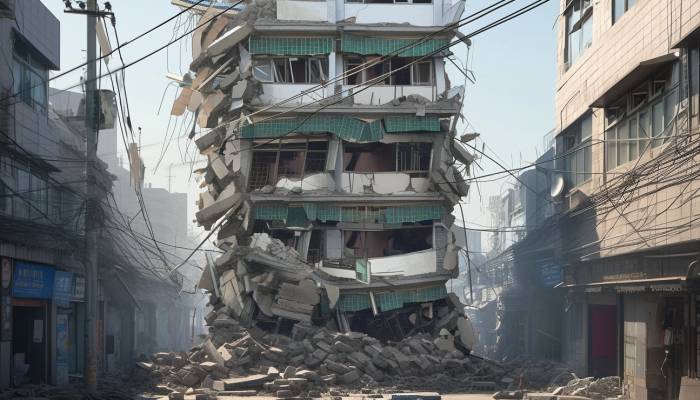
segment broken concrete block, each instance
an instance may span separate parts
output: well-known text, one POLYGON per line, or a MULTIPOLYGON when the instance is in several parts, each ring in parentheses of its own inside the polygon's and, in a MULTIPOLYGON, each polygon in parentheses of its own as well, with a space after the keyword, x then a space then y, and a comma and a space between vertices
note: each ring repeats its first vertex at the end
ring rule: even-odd
POLYGON ((218 198, 213 204, 208 207, 204 208, 196 213, 196 217, 197 221, 208 229, 216 219, 222 216, 231 209, 240 205, 242 198, 242 194, 238 193, 232 193, 226 196, 224 191, 218 198))
POLYGON ((347 344, 340 341, 337 341, 333 344, 332 349, 333 351, 345 353, 352 353, 355 349, 347 344))
POLYGON ((355 382, 359 380, 360 378, 360 374, 358 370, 354 369, 344 374, 340 375, 337 376, 337 381, 342 384, 350 384, 355 382))
POLYGON ((472 349, 475 344, 477 339, 476 334, 470 320, 464 317, 459 317, 457 320, 457 330, 458 328, 460 342, 468 349, 472 349))
POLYGON ((251 33, 252 29, 248 24, 244 23, 244 24, 236 26, 226 32, 220 37, 212 42, 206 49, 207 55, 212 56, 222 54, 243 40, 251 33))
POLYGON ((245 389, 249 389, 253 388, 262 387, 263 384, 268 381, 268 376, 264 374, 256 374, 243 377, 235 378, 224 379, 219 381, 215 381, 213 385, 213 389, 219 391, 225 391, 245 389))

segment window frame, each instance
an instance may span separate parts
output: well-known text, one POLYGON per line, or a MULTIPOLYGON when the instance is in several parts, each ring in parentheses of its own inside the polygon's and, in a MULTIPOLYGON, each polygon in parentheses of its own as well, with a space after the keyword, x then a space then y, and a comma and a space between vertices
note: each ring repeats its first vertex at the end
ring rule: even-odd
MULTIPOLYGON (((418 61, 421 57, 392 57, 380 64, 383 65, 388 65, 390 75, 384 79, 382 83, 376 83, 372 86, 422 86, 427 87, 436 85, 435 72, 435 61, 431 58, 418 61), (393 62, 397 59, 405 59, 409 60, 404 64, 410 64, 410 68, 408 68, 410 84, 395 84, 395 76, 393 62), (418 77, 417 66, 421 64, 428 64, 429 78, 428 82, 417 81, 418 77)), ((365 85, 369 80, 377 78, 368 78, 367 74, 367 70, 363 65, 368 63, 377 56, 345 56, 343 59, 343 74, 346 75, 350 68, 347 66, 352 65, 352 68, 362 67, 360 71, 351 75, 359 78, 357 83, 350 83, 348 79, 351 76, 345 76, 344 80, 344 85, 365 85)))
POLYGON ((616 108, 621 108, 623 112, 617 113, 615 120, 609 117, 609 107, 605 107, 605 170, 609 171, 624 165, 639 158, 647 151, 663 144, 676 133, 675 122, 680 105, 680 98, 679 63, 675 62, 669 67, 664 68, 650 77, 631 91, 626 93, 613 103, 616 108), (633 101, 635 94, 641 92, 645 86, 647 93, 646 100, 638 104, 633 101), (624 129, 627 125, 627 135, 623 138, 619 137, 620 128, 624 129), (634 121, 635 131, 629 129, 634 121), (673 110, 673 114, 670 118, 668 110, 673 110), (621 151, 622 146, 626 147, 625 151, 621 151), (657 115, 660 120, 657 125, 657 115))
POLYGON ((13 84, 12 90, 21 101, 35 110, 44 113, 48 113, 48 69, 37 57, 32 54, 32 49, 20 38, 15 35, 13 42, 12 72, 13 84), (41 96, 36 95, 36 91, 41 91, 41 96), (41 85, 37 84, 40 80, 41 85))
POLYGON ((259 182, 253 182, 253 177, 252 173, 249 175, 247 184, 248 190, 256 190, 268 185, 275 185, 281 178, 302 179, 307 175, 308 167, 309 154, 325 154, 326 158, 323 161, 315 160, 324 166, 320 171, 314 170, 310 172, 311 174, 324 173, 328 153, 330 146, 330 142, 327 138, 318 140, 310 138, 300 138, 300 140, 284 141, 280 140, 275 143, 276 147, 268 146, 255 149, 252 153, 251 163, 254 162, 256 154, 275 154, 275 161, 270 166, 265 184, 259 186, 259 182), (284 174, 280 173, 280 162, 282 153, 303 153, 303 161, 301 171, 299 175, 284 174), (325 149, 311 149, 309 143, 326 143, 325 149), (290 146, 303 144, 303 149, 301 146, 292 148, 290 146), (288 148, 284 148, 285 144, 288 148))
POLYGON ((563 13, 564 19, 565 40, 564 55, 565 65, 567 69, 576 62, 593 43, 593 0, 570 0, 563 13), (575 33, 578 43, 577 48, 577 52, 575 56, 573 54, 572 38, 575 33), (590 39, 588 42, 584 42, 587 35, 585 35, 585 27, 589 22, 590 39), (577 19, 572 24, 571 20, 574 16, 574 11, 578 5, 577 19))
MULTIPOLYGON (((343 152, 343 173, 366 174, 397 173, 405 173, 411 175, 411 177, 427 177, 431 169, 432 162, 433 142, 396 142, 384 144, 390 146, 389 150, 394 154, 393 170, 389 171, 364 171, 348 170, 346 164, 345 154, 350 153, 345 150, 345 145, 343 152), (424 161, 427 164, 425 169, 420 168, 424 161), (408 147, 408 152, 403 151, 402 147, 408 147), (410 163, 411 167, 404 167, 405 163, 410 163), (420 167, 417 169, 411 168, 416 165, 420 167), (409 155, 405 158, 403 158, 405 154, 409 155), (425 156, 427 159, 421 159, 425 156), (416 161, 416 154, 418 158, 416 161)), ((360 144, 352 143, 348 144, 361 146, 360 144)))
POLYGON ((636 4, 638 0, 612 0, 611 3, 611 14, 612 26, 616 23, 636 4), (622 12, 616 17, 616 1, 621 1, 623 6, 622 12))
POLYGON ((319 84, 327 81, 329 74, 329 64, 328 57, 312 56, 262 56, 253 58, 253 77, 262 83, 283 84, 319 84), (304 60, 304 82, 295 82, 294 77, 292 62, 300 60, 304 60), (311 66, 313 62, 317 63, 317 67, 322 75, 318 81, 312 80, 311 66), (257 69, 264 67, 269 70, 269 79, 263 78, 257 73, 257 69), (284 65, 284 70, 280 71, 277 64, 284 65), (279 76, 281 72, 284 72, 284 77, 279 76))
POLYGON ((561 139, 562 149, 558 156, 559 170, 562 170, 567 184, 571 188, 576 188, 585 184, 591 180, 593 171, 592 162, 592 113, 588 111, 565 129, 557 137, 561 139))

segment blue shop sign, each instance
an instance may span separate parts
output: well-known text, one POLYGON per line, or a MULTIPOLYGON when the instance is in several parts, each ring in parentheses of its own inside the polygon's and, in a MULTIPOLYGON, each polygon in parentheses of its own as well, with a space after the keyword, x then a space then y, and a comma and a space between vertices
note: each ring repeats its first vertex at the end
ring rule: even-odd
POLYGON ((38 264, 20 261, 15 261, 15 272, 13 278, 12 296, 19 298, 51 299, 53 292, 54 279, 55 269, 38 264))
POLYGON ((542 285, 545 287, 553 288, 562 282, 563 280, 562 268, 558 265, 552 264, 546 264, 540 267, 540 277, 542 285))
POLYGON ((60 271, 56 271, 54 276, 53 295, 53 299, 56 304, 60 306, 68 306, 73 297, 73 273, 69 272, 60 271))

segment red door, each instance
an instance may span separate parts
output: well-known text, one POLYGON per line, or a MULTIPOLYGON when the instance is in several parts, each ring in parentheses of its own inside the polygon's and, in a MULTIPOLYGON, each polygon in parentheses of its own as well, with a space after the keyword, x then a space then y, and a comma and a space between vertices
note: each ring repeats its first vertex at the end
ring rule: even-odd
POLYGON ((589 305, 589 374, 596 377, 612 376, 617 375, 618 343, 617 332, 618 334, 617 310, 617 306, 603 305, 589 305))

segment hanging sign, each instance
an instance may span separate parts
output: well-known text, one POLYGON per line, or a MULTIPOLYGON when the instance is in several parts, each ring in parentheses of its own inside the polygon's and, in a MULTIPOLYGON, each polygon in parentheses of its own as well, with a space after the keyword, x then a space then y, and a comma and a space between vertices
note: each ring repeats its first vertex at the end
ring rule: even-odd
POLYGON ((12 296, 19 298, 52 299, 54 276, 55 272, 53 268, 33 263, 21 261, 16 261, 14 275, 12 291, 12 296))

